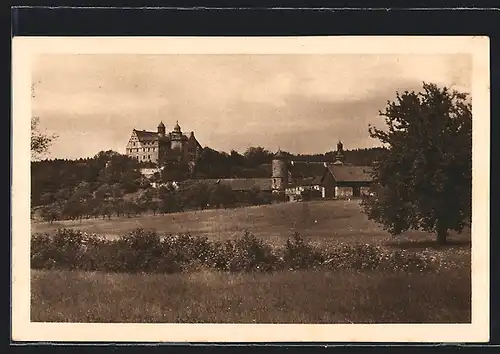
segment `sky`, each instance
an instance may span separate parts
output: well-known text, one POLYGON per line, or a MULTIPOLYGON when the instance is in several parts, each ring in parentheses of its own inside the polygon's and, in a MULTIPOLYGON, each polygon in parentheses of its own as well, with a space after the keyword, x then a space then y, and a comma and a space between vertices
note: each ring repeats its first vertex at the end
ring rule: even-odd
POLYGON ((34 87, 32 115, 40 118, 40 130, 58 136, 50 148, 48 157, 72 159, 90 157, 103 150, 114 150, 123 154, 133 128, 154 131, 161 120, 170 132, 177 121, 185 133, 194 132, 200 144, 221 151, 235 150, 242 153, 250 146, 262 146, 271 151, 281 149, 292 153, 315 154, 334 150, 338 139, 342 140, 345 149, 365 148, 379 145, 377 141, 369 137, 368 128, 369 124, 382 128, 385 120, 377 113, 385 108, 388 100, 394 100, 397 92, 421 90, 423 81, 454 88, 464 92, 471 92, 472 58, 464 54, 436 55, 360 55, 340 54, 318 55, 314 54, 258 55, 202 55, 46 54, 36 58, 32 66, 32 80, 34 87))

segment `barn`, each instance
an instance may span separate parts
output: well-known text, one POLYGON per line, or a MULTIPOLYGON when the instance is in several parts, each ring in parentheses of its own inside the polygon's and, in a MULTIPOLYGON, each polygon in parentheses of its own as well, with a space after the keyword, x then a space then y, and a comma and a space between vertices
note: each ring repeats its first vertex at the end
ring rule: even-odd
POLYGON ((332 163, 328 163, 326 166, 325 173, 322 180, 322 184, 325 189, 325 197, 330 198, 343 199, 360 197, 369 193, 373 182, 373 169, 368 166, 357 166, 332 163))
POLYGON ((317 199, 324 198, 325 195, 325 191, 322 185, 322 178, 326 167, 324 162, 291 161, 289 162, 289 175, 288 182, 285 189, 285 194, 288 201, 297 201, 307 199, 317 199))

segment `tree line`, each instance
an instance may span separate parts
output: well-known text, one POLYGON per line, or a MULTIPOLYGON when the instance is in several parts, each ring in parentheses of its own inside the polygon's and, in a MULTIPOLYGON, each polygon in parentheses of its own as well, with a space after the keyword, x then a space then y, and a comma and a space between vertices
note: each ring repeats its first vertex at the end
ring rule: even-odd
MULTIPOLYGON (((134 193, 149 186, 151 182, 164 183, 184 181, 190 179, 250 178, 270 178, 270 164, 274 154, 261 146, 248 148, 243 155, 233 150, 229 153, 217 151, 208 147, 204 148, 199 159, 193 167, 187 163, 171 158, 163 158, 159 164, 163 168, 149 180, 141 174, 140 169, 146 167, 156 167, 151 163, 144 163, 113 151, 102 151, 91 158, 72 160, 60 159, 33 161, 31 167, 31 203, 33 207, 52 204, 58 201, 68 201, 80 194, 110 194, 106 190, 114 190, 113 195, 134 193)), ((352 161, 366 164, 377 156, 380 152, 378 148, 347 151, 346 156, 353 156, 352 161)), ((321 155, 296 155, 288 154, 291 159, 298 159, 306 161, 316 161, 334 158, 330 153, 321 155)))
MULTIPOLYGON (((204 148, 199 159, 192 169, 188 163, 180 161, 178 159, 166 157, 161 160, 160 165, 165 167, 163 174, 157 176, 157 180, 165 182, 173 180, 184 180, 192 177, 197 178, 269 178, 271 173, 270 165, 273 159, 274 153, 260 146, 250 147, 242 154, 232 149, 230 153, 215 150, 208 147, 204 148)), ((374 148, 358 149, 344 151, 345 161, 354 165, 370 166, 383 153, 384 149, 379 147, 374 148)), ((292 160, 313 162, 334 161, 335 157, 335 152, 328 152, 324 154, 315 154, 311 155, 303 154, 293 154, 283 151, 292 160)))
POLYGON ((115 216, 131 217, 146 213, 170 213, 191 210, 202 210, 208 208, 222 208, 251 205, 271 204, 271 193, 255 188, 248 191, 234 191, 227 185, 211 183, 201 180, 194 180, 177 185, 173 183, 156 188, 149 186, 130 194, 125 194, 119 184, 108 185, 104 184, 93 190, 89 182, 82 182, 71 190, 71 194, 62 196, 51 203, 32 209, 33 213, 38 212, 41 219, 50 222, 60 220, 80 220, 94 218, 110 219, 115 216))

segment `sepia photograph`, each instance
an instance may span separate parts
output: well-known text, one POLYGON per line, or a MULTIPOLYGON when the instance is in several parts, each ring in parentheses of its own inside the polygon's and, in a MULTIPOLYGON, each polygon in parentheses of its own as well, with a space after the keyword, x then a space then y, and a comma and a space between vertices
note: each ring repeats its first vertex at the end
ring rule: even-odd
POLYGON ((140 38, 130 39, 28 38, 13 42, 14 107, 13 228, 13 323, 21 340, 101 340, 106 333, 110 340, 224 341, 236 339, 240 341, 412 340, 477 341, 488 340, 489 90, 487 37, 338 37, 288 38, 140 38))

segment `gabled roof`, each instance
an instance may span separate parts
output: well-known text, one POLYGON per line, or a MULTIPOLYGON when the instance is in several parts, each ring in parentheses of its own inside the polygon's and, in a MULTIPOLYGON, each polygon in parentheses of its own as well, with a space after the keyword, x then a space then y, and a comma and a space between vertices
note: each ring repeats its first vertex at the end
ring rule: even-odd
POLYGON ((233 179, 208 179, 192 180, 186 181, 186 185, 197 181, 210 184, 220 184, 229 186, 233 191, 249 191, 254 188, 258 188, 262 191, 272 191, 272 183, 270 178, 235 178, 233 179))
POLYGON ((270 178, 236 178, 234 179, 220 179, 217 183, 223 184, 229 186, 232 190, 237 191, 249 191, 254 188, 258 188, 263 191, 268 191, 272 190, 272 183, 270 178))
MULTIPOLYGON (((147 142, 160 140, 160 137, 159 137, 157 132, 148 131, 144 130, 134 130, 135 133, 137 137, 140 142, 144 142, 149 141, 147 142)), ((162 142, 163 141, 167 141, 171 139, 172 132, 171 134, 171 132, 166 135, 167 136, 161 137, 162 142)), ((185 141, 189 140, 188 136, 184 134, 182 135, 181 136, 181 141, 185 141)), ((193 136, 191 140, 195 140, 196 141, 199 148, 202 148, 201 144, 197 141, 197 139, 193 136)))
POLYGON ((373 178, 371 174, 373 170, 370 166, 338 165, 330 163, 327 164, 328 170, 332 175, 337 182, 372 182, 373 178))
POLYGON ((326 167, 324 162, 318 162, 296 161, 291 161, 289 169, 293 179, 302 179, 316 177, 321 177, 325 174, 326 167))
POLYGON ((321 185, 322 183, 322 177, 316 176, 314 177, 308 177, 300 179, 294 179, 290 184, 289 182, 288 187, 307 186, 314 186, 321 185))
POLYGON ((147 131, 143 130, 134 130, 137 137, 141 142, 144 141, 151 141, 158 140, 158 133, 156 132, 147 131))

